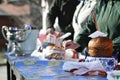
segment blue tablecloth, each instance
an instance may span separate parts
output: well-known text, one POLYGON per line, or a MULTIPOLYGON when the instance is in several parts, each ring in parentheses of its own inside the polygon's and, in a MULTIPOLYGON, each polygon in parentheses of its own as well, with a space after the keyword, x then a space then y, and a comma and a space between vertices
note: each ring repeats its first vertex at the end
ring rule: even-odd
POLYGON ((95 76, 89 77, 91 76, 76 76, 68 72, 63 71, 62 68, 62 67, 64 63, 64 61, 60 60, 41 60, 35 57, 25 56, 8 56, 10 62, 14 67, 20 74, 21 75, 26 79, 24 80, 107 80, 106 78, 95 76))

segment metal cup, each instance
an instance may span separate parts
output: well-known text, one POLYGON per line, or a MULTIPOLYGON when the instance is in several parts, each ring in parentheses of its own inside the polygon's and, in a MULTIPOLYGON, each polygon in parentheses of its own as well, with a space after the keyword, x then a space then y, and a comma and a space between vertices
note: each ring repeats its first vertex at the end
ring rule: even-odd
POLYGON ((20 51, 18 42, 19 43, 20 43, 26 40, 28 36, 27 34, 26 36, 26 31, 29 30, 31 30, 31 26, 26 24, 25 23, 24 28, 20 29, 16 27, 12 27, 2 26, 2 33, 4 38, 8 41, 7 48, 7 52, 9 52, 11 54, 21 54, 20 51))

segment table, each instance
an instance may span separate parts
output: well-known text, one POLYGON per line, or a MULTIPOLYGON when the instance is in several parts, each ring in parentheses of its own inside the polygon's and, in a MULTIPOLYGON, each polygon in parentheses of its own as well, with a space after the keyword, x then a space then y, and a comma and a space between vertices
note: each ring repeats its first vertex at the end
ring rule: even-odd
POLYGON ((13 56, 7 55, 7 64, 8 80, 107 80, 106 78, 98 77, 80 76, 75 76, 72 74, 68 72, 63 71, 62 68, 63 63, 64 65, 64 60, 39 60, 41 59, 34 57, 29 56, 31 55, 19 56, 13 56))

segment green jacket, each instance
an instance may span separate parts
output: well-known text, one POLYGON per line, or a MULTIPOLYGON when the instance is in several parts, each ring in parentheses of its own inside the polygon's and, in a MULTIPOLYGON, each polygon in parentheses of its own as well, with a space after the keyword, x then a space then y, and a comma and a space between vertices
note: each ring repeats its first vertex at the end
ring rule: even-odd
POLYGON ((0 4, 4 1, 0 0, 0 4))
MULTIPOLYGON (((98 0, 95 10, 96 12, 96 17, 98 26, 98 30, 104 33, 108 34, 108 36, 107 37, 113 40, 114 46, 120 46, 120 1, 118 0, 98 0)), ((82 27, 81 32, 80 30, 79 34, 75 40, 75 42, 79 43, 81 46, 80 52, 81 51, 86 47, 87 47, 88 43, 90 39, 89 37, 88 39, 88 35, 89 35, 94 32, 96 31, 95 23, 94 20, 93 16, 90 16, 86 24, 83 26, 82 27)))

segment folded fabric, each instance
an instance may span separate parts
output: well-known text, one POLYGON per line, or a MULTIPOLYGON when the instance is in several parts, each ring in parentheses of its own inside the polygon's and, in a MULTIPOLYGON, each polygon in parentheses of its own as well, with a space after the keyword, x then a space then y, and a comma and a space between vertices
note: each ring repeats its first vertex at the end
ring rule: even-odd
POLYGON ((89 75, 87 76, 99 75, 105 77, 107 76, 107 74, 103 66, 102 65, 99 61, 87 62, 79 62, 67 61, 69 62, 65 62, 63 66, 63 70, 66 71, 71 72, 76 75, 89 75))
POLYGON ((44 58, 44 54, 43 53, 38 51, 39 50, 34 50, 31 55, 31 56, 40 58, 42 61, 44 58))

